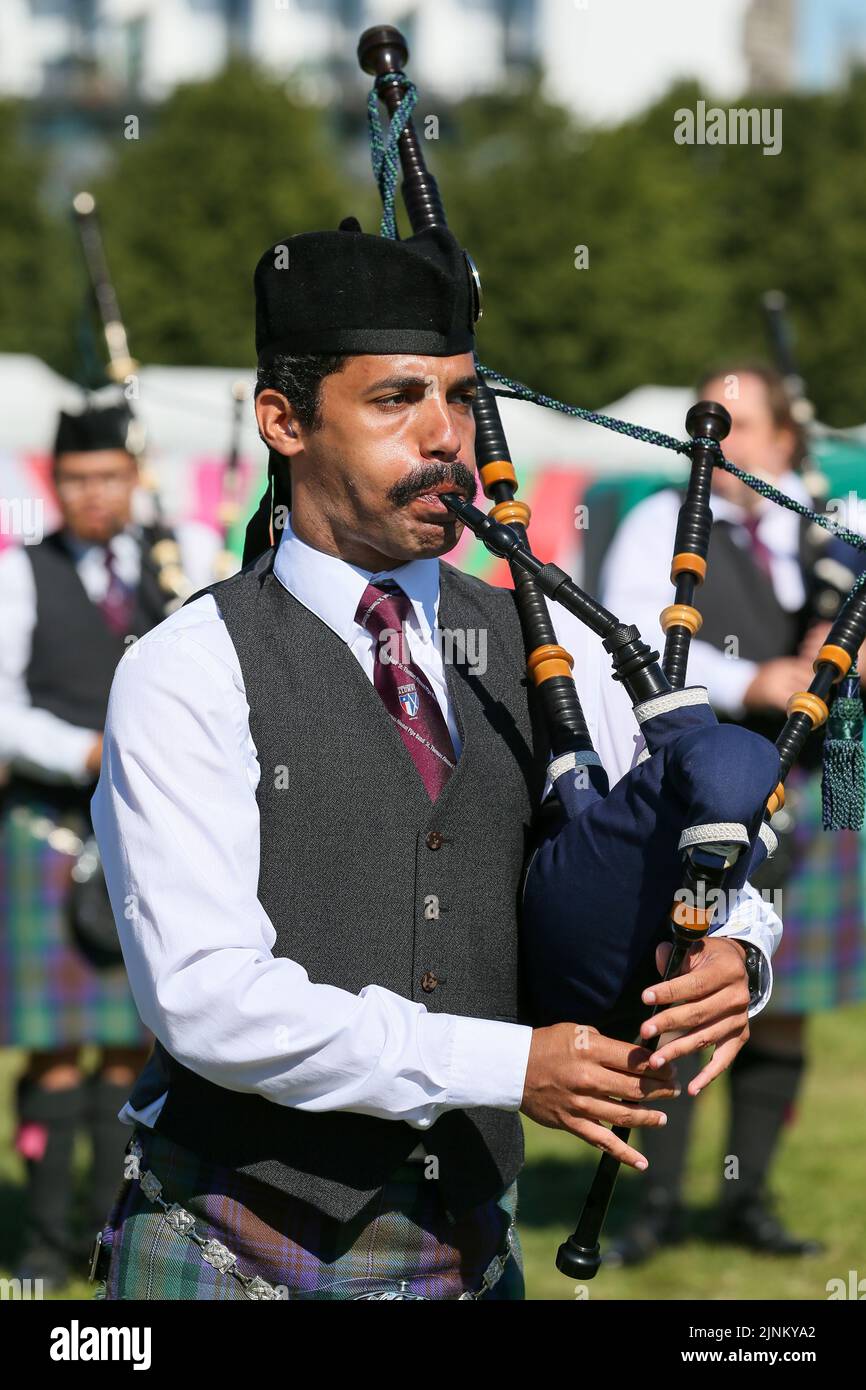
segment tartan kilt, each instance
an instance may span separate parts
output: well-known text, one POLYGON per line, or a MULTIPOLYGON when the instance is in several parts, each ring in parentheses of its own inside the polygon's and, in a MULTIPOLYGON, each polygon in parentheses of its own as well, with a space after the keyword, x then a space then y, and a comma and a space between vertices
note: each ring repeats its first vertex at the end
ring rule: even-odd
POLYGON ((786 780, 786 804, 796 819, 793 834, 794 869, 782 888, 779 908, 783 923, 782 940, 772 962, 774 978, 773 991, 764 1014, 806 1014, 866 1000, 866 916, 863 909, 866 884, 866 832, 822 830, 821 772, 807 773, 795 767, 786 780))
MULTIPOLYGON (((139 1124, 128 1143, 124 1172, 152 1173, 160 1181, 162 1201, 179 1205, 194 1220, 196 1234, 225 1246, 242 1275, 264 1279, 283 1299, 348 1301, 370 1293, 380 1293, 406 1281, 406 1293, 431 1299, 457 1299, 462 1292, 481 1290, 484 1271, 505 1246, 505 1234, 516 1215, 517 1185, 452 1221, 444 1209, 436 1180, 426 1179, 424 1163, 404 1163, 390 1177, 380 1196, 349 1223, 340 1223, 307 1204, 233 1170, 215 1165, 139 1124), (131 1163, 137 1145, 141 1156, 131 1163)), ((111 1253, 103 1292, 94 1295, 109 1300, 244 1300, 255 1297, 233 1273, 219 1270, 206 1260, 194 1238, 173 1226, 167 1211, 143 1191, 140 1178, 124 1176, 101 1236, 111 1253)), ((523 1256, 514 1228, 513 1253, 496 1285, 482 1297, 489 1300, 523 1299, 523 1256)))
MULTIPOLYGON (((31 818, 41 815, 57 820, 50 804, 6 805, 0 815, 0 1045, 47 1050, 67 1046, 90 1044, 146 1047, 152 1037, 139 1018, 122 964, 104 971, 94 968, 75 947, 64 919, 74 856, 54 847, 34 832, 31 818)), ((75 830, 82 834, 84 820, 75 830)))

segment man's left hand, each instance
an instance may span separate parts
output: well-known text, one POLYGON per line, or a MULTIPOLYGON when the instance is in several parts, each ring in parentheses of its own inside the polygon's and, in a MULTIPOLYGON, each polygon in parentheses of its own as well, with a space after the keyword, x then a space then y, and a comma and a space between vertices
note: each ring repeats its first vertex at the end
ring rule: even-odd
MULTIPOLYGON (((688 1085, 688 1094, 695 1096, 732 1063, 750 1036, 748 1013, 750 998, 743 943, 731 938, 708 936, 691 948, 678 977, 647 987, 642 996, 643 1002, 661 1006, 656 1014, 640 1027, 641 1040, 650 1040, 661 1035, 664 1040, 652 1057, 651 1066, 662 1066, 667 1061, 713 1046, 714 1052, 709 1062, 688 1085), (664 1035, 671 1033, 679 1035, 669 1041, 664 1035)), ((672 948, 669 943, 657 948, 656 961, 660 974, 664 973, 672 948)))

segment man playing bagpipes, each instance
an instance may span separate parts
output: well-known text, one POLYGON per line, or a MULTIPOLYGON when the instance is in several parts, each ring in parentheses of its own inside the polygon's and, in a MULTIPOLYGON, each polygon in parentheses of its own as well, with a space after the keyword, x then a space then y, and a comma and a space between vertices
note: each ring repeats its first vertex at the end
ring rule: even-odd
MULTIPOLYGON (((110 1299, 522 1298, 522 1258, 514 1227, 523 1142, 518 1111, 642 1166, 641 1155, 606 1126, 658 1124, 653 1103, 676 1094, 674 1072, 661 1055, 568 1022, 534 1029, 522 1006, 517 934, 521 880, 544 793, 549 746, 527 678, 515 598, 443 562, 462 531, 438 495, 474 496, 474 291, 461 245, 442 227, 399 241, 365 234, 351 217, 337 230, 291 236, 266 251, 256 268, 257 423, 271 454, 275 542, 270 544, 270 488, 249 528, 243 571, 197 595, 144 639, 115 675, 93 815, 135 1000, 158 1043, 122 1114, 133 1127, 122 1181, 93 1262, 110 1299)), ((686 1030, 683 1053, 711 1036, 718 1052, 695 1085, 725 1068, 748 1037, 748 1018, 766 1003, 780 923, 753 893, 704 944, 698 970, 659 988, 661 1027, 686 1030), (747 979, 746 943, 758 962, 747 979)), ((635 745, 630 705, 621 690, 601 686, 600 663, 587 630, 558 619, 574 638, 587 717, 610 752, 612 781, 630 766, 635 745)), ((611 883, 612 911, 630 884, 611 883)))
MULTIPOLYGON (((719 1186, 719 1234, 749 1248, 784 1257, 818 1252, 818 1243, 788 1231, 773 1210, 766 1186, 777 1146, 792 1117, 805 1070, 805 1020, 811 1012, 866 998, 866 940, 861 887, 861 836, 849 828, 828 835, 821 829, 821 736, 812 739, 790 780, 788 800, 772 821, 781 845, 753 877, 754 885, 784 905, 785 937, 774 963, 774 997, 730 1071, 731 1114, 724 1154, 738 1159, 735 1174, 727 1164, 719 1186)), ((861 562, 857 552, 804 518, 772 506, 738 479, 718 469, 713 478, 711 563, 699 597, 703 623, 691 649, 691 678, 705 686, 719 715, 770 738, 776 736, 792 691, 808 686, 813 662, 861 562)), ((699 382, 698 395, 725 401, 734 423, 725 446, 727 458, 810 508, 821 504, 807 489, 806 442, 779 374, 761 363, 731 361, 699 382)), ((604 603, 631 616, 650 641, 661 637, 657 618, 668 596, 664 565, 682 497, 669 487, 641 503, 625 518, 610 549, 602 577, 604 603)), ((668 1106, 669 1126, 643 1137, 650 1168, 639 1213, 610 1255, 632 1265, 684 1235, 681 1191, 693 1107, 685 1098, 668 1106)), ((680 1068, 684 1078, 699 1065, 695 1055, 680 1068)))
MULTIPOLYGON (((82 1245, 70 1227, 73 1187, 72 1161, 76 1132, 86 1130, 93 1146, 87 1201, 88 1223, 101 1220, 116 1187, 116 1169, 127 1136, 116 1114, 145 1058, 149 1037, 131 998, 110 909, 93 847, 88 806, 99 771, 104 719, 112 677, 120 656, 167 613, 166 596, 160 585, 154 531, 133 521, 132 502, 140 471, 126 444, 130 418, 126 406, 89 404, 80 414, 61 413, 53 450, 53 479, 62 525, 35 545, 9 547, 0 558, 0 758, 8 773, 0 795, 0 895, 4 905, 0 946, 0 1045, 25 1048, 30 1058, 18 1082, 16 1150, 27 1164, 27 1213, 17 1273, 54 1288, 66 1282, 74 1263, 83 1274, 92 1236, 82 1245), (89 1043, 100 1046, 99 1066, 85 1078, 80 1063, 81 1047, 89 1043)), ((193 583, 209 579, 216 540, 203 526, 179 527, 178 544, 193 583)))

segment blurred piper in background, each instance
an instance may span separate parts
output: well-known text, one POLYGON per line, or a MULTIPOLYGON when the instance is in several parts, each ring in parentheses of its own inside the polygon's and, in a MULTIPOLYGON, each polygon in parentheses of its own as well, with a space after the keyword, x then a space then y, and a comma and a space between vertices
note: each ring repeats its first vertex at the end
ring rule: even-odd
MULTIPOLYGON (((134 660, 135 640, 166 617, 166 590, 160 579, 159 544, 173 538, 132 521, 138 465, 127 447, 128 413, 124 406, 88 407, 79 415, 61 414, 54 447, 53 478, 63 525, 37 545, 10 547, 0 557, 0 775, 0 890, 0 1045, 26 1048, 30 1058, 18 1081, 16 1149, 27 1164, 28 1206, 18 1277, 40 1277, 49 1289, 64 1284, 74 1268, 84 1276, 88 1241, 79 1241, 72 1230, 73 1154, 76 1132, 85 1130, 93 1143, 85 1224, 102 1218, 117 1185, 118 1164, 128 1135, 116 1115, 146 1057, 150 1038, 131 997, 90 823, 89 804, 99 772, 108 693, 117 662, 127 649, 134 660), (86 1078, 79 1061, 84 1044, 99 1045, 99 1063, 86 1078)), ((183 569, 194 587, 210 582, 220 538, 207 527, 189 523, 176 531, 183 569)))
MULTIPOLYGON (((783 1128, 792 1120, 806 1065, 806 1017, 812 1012, 866 999, 866 937, 861 889, 861 836, 850 830, 824 834, 821 819, 821 735, 814 735, 801 764, 788 778, 786 804, 771 821, 780 847, 751 881, 767 895, 782 890, 783 940, 773 962, 774 984, 770 1005, 752 1024, 751 1038, 730 1069, 731 1108, 720 1194, 720 1236, 771 1255, 807 1255, 822 1249, 816 1241, 789 1233, 774 1211, 766 1183, 783 1128)), ((769 502, 720 468, 714 472, 712 563, 696 598, 704 623, 691 648, 690 683, 706 686, 718 715, 776 739, 790 694, 811 684, 813 662, 841 596, 859 572, 859 553, 798 516, 769 502), (822 561, 832 551, 841 588, 834 593, 822 561)), ((762 363, 731 363, 701 380, 697 397, 724 403, 734 422, 724 448, 727 459, 806 505, 823 511, 823 503, 810 495, 804 473, 806 442, 779 374, 762 363)), ((644 500, 626 516, 609 550, 602 575, 602 601, 615 612, 626 612, 650 642, 664 641, 657 617, 669 599, 668 558, 682 496, 669 487, 644 500)), ((693 1106, 685 1090, 698 1061, 685 1057, 678 1062, 684 1098, 666 1104, 668 1126, 644 1132, 642 1145, 650 1163, 636 1220, 610 1252, 609 1263, 635 1264, 683 1236, 682 1185, 693 1106)))

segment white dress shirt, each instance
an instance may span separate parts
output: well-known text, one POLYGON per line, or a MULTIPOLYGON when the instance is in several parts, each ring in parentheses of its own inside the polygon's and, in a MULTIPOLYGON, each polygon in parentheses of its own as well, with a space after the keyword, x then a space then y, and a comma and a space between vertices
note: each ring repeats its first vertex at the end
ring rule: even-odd
MULTIPOLYGON (((666 488, 640 503, 625 516, 608 551, 601 575, 601 602, 612 611, 638 626, 644 639, 663 651, 664 637, 659 620, 662 609, 673 601, 673 589, 669 577, 673 541, 681 499, 675 489, 666 488)), ((782 607, 791 612, 799 611, 806 598, 799 556, 800 519, 797 514, 766 501, 758 514, 757 535, 770 551, 770 568, 775 594, 782 607)), ((757 673, 759 663, 727 654, 697 637, 690 644, 688 683, 706 686, 712 705, 735 720, 744 716, 743 696, 757 673)), ((790 471, 774 481, 778 489, 799 502, 812 505, 800 475, 790 471)), ((711 504, 714 519, 741 523, 745 515, 740 507, 713 493, 711 504)), ((736 626, 737 614, 731 611, 732 630, 736 626)), ((712 566, 712 543, 708 561, 712 566)), ((749 543, 743 530, 744 546, 749 543)))
MULTIPOLYGON (((101 731, 84 729, 65 721, 49 711, 32 706, 26 680, 36 619, 36 586, 32 567, 23 546, 15 545, 0 554, 0 764, 44 782, 85 785, 93 779, 85 764, 90 749, 101 731)), ((215 530, 197 523, 186 523, 176 529, 183 567, 195 590, 213 582, 213 565, 222 542, 215 530)), ((69 539, 79 577, 90 599, 97 604, 104 598, 108 584, 105 546, 69 539)), ((132 523, 109 542, 118 578, 134 588, 140 579, 140 528, 132 523)))
MULTIPOLYGON (((101 775, 91 807, 133 994, 143 1021, 177 1060, 213 1083, 312 1112, 344 1110, 399 1120, 425 1131, 448 1109, 480 1106, 519 1109, 532 1032, 528 1026, 428 1012, 424 1005, 370 983, 357 995, 311 979, 297 961, 272 955, 276 932, 257 896, 261 839, 256 791, 260 772, 238 658, 213 597, 208 594, 179 610, 135 644, 116 669, 108 713, 101 775)), ((367 582, 390 575, 413 602, 406 635, 410 653, 435 689, 459 756, 460 744, 435 632, 439 599, 438 560, 420 559, 375 575, 308 546, 287 522, 273 566, 278 581, 340 636, 373 682, 374 638, 353 619, 367 582)), ((573 653, 589 727, 613 781, 632 765, 635 753, 634 721, 628 697, 609 679, 599 640, 553 604, 558 636, 573 653)), ((767 957, 766 983, 755 1013, 769 997, 771 957, 782 930, 776 914, 753 893, 718 931, 753 941, 767 957)), ((124 1105, 119 1118, 153 1125, 166 1095, 139 1112, 124 1105)))

